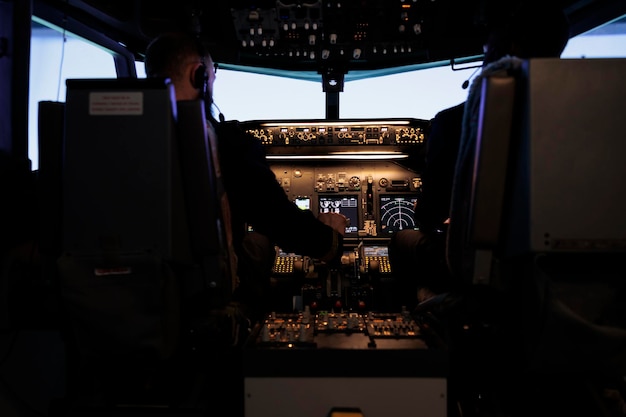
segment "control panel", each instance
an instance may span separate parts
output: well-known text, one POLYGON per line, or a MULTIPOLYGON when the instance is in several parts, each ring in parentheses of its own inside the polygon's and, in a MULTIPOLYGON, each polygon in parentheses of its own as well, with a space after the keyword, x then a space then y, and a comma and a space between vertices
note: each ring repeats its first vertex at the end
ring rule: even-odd
POLYGON ((304 121, 278 121, 248 122, 245 127, 247 131, 268 146, 339 146, 343 145, 354 146, 381 146, 416 145, 424 143, 428 122, 420 119, 399 119, 361 120, 354 119, 335 121, 324 120, 304 121))
POLYGON ((434 345, 427 329, 414 320, 408 312, 400 310, 388 313, 369 312, 363 313, 336 311, 321 311, 316 314, 305 312, 281 314, 270 313, 264 321, 256 325, 242 353, 246 416, 272 416, 289 417, 295 415, 319 416, 350 415, 344 411, 358 407, 366 415, 402 415, 445 416, 447 407, 447 380, 449 365, 448 353, 434 345), (425 408, 426 413, 414 413, 425 408))
POLYGON ((370 311, 365 313, 349 312, 320 311, 314 314, 307 307, 304 311, 297 313, 281 313, 271 312, 262 323, 255 337, 254 343, 259 347, 272 348, 305 348, 334 347, 341 348, 342 344, 348 340, 352 343, 358 338, 363 344, 362 348, 374 348, 384 340, 403 340, 405 344, 410 341, 415 347, 425 347, 420 327, 412 317, 408 311, 392 312, 376 312, 370 311))
POLYGON ((378 273, 384 275, 391 273, 391 267, 389 262, 388 247, 385 245, 362 245, 361 249, 362 251, 362 256, 363 266, 366 272, 370 272, 376 269, 378 273))
POLYGON ((288 274, 292 274, 295 272, 294 267, 296 265, 300 262, 302 262, 303 257, 299 255, 292 253, 286 253, 279 249, 279 252, 276 257, 273 268, 273 273, 277 275, 288 274))

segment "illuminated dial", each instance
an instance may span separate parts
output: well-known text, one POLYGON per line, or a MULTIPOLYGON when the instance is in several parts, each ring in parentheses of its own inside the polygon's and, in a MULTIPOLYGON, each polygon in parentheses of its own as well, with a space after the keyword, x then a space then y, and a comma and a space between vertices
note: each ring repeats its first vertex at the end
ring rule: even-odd
POLYGON ((349 181, 349 186, 352 188, 356 189, 360 187, 360 178, 357 176, 352 176, 349 181))

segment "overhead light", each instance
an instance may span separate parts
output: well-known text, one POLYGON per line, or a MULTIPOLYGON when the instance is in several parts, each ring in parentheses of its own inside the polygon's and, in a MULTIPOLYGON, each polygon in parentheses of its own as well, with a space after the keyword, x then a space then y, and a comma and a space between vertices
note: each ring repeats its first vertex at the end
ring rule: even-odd
POLYGON ((332 121, 322 120, 314 122, 290 121, 262 122, 260 126, 267 127, 279 127, 283 126, 288 127, 299 127, 306 124, 328 126, 360 126, 368 124, 402 125, 409 125, 411 121, 404 119, 384 119, 378 120, 360 119, 358 120, 346 120, 332 121))
POLYGON ((407 154, 401 152, 391 151, 382 151, 378 152, 372 151, 342 151, 340 152, 332 152, 328 154, 320 155, 313 154, 289 155, 272 155, 268 154, 265 158, 272 160, 380 160, 403 159, 409 158, 407 154))

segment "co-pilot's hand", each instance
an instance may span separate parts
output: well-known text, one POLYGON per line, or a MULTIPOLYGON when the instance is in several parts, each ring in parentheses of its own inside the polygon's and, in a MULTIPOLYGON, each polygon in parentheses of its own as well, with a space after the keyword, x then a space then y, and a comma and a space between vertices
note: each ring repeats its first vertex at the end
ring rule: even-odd
POLYGON ((349 223, 347 217, 342 214, 338 213, 330 212, 325 213, 320 213, 317 218, 323 223, 331 227, 343 236, 345 235, 345 230, 349 223))

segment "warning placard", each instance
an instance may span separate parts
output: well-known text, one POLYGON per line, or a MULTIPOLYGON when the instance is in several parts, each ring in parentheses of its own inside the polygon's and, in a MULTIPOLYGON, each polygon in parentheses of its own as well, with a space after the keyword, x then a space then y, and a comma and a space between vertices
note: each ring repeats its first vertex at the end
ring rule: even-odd
POLYGON ((109 116, 116 115, 143 115, 143 92, 92 92, 89 96, 89 115, 96 115, 109 116))

